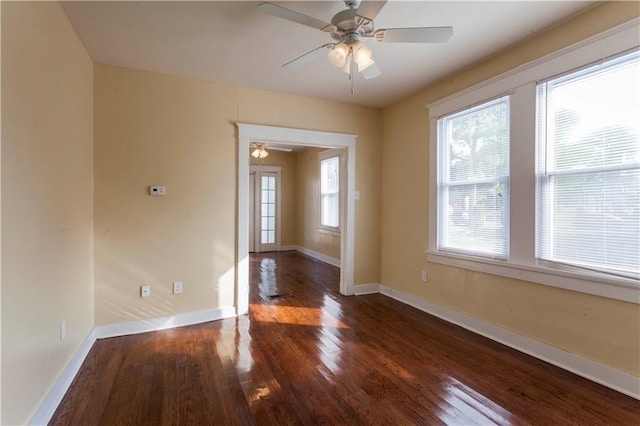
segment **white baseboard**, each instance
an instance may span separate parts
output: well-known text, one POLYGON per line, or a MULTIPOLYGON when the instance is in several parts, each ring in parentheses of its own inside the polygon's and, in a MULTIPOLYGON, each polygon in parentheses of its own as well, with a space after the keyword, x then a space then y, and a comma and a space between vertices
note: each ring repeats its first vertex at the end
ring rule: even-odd
POLYGON ((293 245, 281 245, 278 251, 292 251, 294 250, 304 254, 313 258, 324 262, 336 267, 340 267, 340 260, 331 257, 321 253, 301 246, 293 245))
POLYGON ((221 307, 223 308, 212 309, 162 317, 139 320, 130 322, 111 324, 103 326, 99 326, 95 328, 95 335, 97 339, 128 335, 168 329, 183 326, 218 320, 236 316, 235 307, 221 307))
POLYGON ((68 389, 92 347, 96 339, 93 329, 75 353, 49 391, 29 422, 30 425, 47 425, 68 389))
POLYGON ((368 284, 364 284, 354 285, 353 288, 353 294, 357 296, 361 295, 374 294, 380 293, 380 287, 381 285, 377 283, 372 283, 368 284))
POLYGON ((295 250, 306 255, 336 267, 340 267, 340 260, 328 256, 310 249, 300 246, 295 246, 295 250))
POLYGON ((427 301, 418 297, 396 290, 381 284, 380 292, 387 296, 471 331, 564 369, 595 382, 640 400, 640 377, 625 373, 546 344, 505 329, 427 301))

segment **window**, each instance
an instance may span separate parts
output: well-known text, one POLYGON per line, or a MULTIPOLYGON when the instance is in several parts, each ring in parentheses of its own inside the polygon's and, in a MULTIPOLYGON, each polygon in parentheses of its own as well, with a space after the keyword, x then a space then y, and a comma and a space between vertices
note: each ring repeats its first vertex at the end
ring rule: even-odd
POLYGON ((320 226, 330 228, 339 229, 340 223, 339 219, 340 213, 339 199, 340 193, 340 156, 333 156, 326 158, 320 160, 320 179, 321 211, 320 226))
POLYGON ((640 118, 640 64, 638 51, 540 84, 537 89, 538 119, 537 145, 538 155, 537 185, 538 193, 536 255, 540 259, 637 277, 640 263, 640 118))
POLYGON ((427 259, 431 262, 612 298, 638 304, 640 300, 640 121, 640 50, 637 36, 639 21, 630 22, 429 104, 429 218, 427 259))
POLYGON ((438 249, 447 250, 501 258, 506 258, 508 254, 509 199, 509 98, 506 96, 438 119, 438 146, 441 157, 438 166, 438 203, 439 207, 438 222, 438 249))

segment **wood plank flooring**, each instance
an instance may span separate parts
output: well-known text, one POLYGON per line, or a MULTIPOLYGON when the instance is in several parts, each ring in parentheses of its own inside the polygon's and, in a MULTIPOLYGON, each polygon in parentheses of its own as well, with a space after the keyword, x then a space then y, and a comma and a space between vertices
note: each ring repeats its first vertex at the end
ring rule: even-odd
POLYGON ((440 424, 463 425, 511 424, 552 425, 640 425, 640 402, 380 295, 344 297, 338 293, 339 269, 294 252, 251 255, 251 313, 247 316, 168 330, 97 341, 52 419, 52 425, 283 425, 440 424), (269 300, 270 294, 292 292, 294 296, 269 300))

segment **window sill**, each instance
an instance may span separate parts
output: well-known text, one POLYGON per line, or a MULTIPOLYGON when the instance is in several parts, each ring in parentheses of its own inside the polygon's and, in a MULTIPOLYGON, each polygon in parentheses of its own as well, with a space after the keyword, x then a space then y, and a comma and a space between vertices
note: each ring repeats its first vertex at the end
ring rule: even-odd
POLYGON ((324 234, 330 235, 332 236, 339 237, 341 236, 341 232, 339 228, 336 228, 321 226, 318 228, 318 232, 324 234))
POLYGON ((535 283, 609 298, 633 303, 640 304, 640 284, 638 280, 613 277, 603 274, 560 270, 540 265, 532 265, 489 259, 478 258, 464 255, 426 250, 427 258, 429 262, 481 272, 535 283))

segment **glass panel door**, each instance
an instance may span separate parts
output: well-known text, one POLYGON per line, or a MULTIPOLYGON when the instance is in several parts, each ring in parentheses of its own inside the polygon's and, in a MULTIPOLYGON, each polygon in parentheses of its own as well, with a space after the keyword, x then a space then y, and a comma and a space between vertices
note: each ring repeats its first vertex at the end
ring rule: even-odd
POLYGON ((260 229, 259 233, 260 237, 260 251, 271 251, 277 249, 276 233, 277 195, 276 173, 270 173, 262 172, 260 180, 260 217, 259 221, 260 229))

